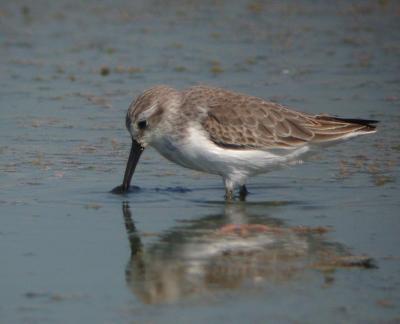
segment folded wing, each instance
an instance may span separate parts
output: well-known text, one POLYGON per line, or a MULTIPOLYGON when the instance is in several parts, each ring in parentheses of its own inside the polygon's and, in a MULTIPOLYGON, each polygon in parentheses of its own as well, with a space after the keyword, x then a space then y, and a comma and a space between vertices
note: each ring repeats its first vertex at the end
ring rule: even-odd
POLYGON ((209 93, 207 103, 207 114, 202 121, 202 125, 208 133, 211 140, 216 144, 223 147, 235 149, 257 149, 264 150, 276 148, 292 149, 311 143, 322 143, 342 139, 361 134, 374 132, 376 121, 356 119, 345 119, 322 115, 314 116, 291 110, 281 105, 272 102, 268 102, 261 99, 218 89, 213 92, 208 89, 209 93))

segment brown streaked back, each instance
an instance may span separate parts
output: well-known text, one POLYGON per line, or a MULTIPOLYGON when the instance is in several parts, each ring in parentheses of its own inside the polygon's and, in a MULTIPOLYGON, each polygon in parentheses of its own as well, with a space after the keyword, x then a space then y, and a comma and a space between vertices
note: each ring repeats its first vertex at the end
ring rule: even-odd
POLYGON ((207 109, 207 114, 202 118, 201 123, 212 141, 219 146, 237 149, 256 149, 265 150, 275 148, 295 148, 310 143, 320 143, 332 141, 358 134, 375 132, 374 121, 355 119, 343 119, 331 116, 319 115, 314 116, 304 113, 295 111, 281 105, 258 98, 217 88, 200 86, 188 89, 184 93, 185 100, 183 109, 192 109, 198 105, 207 109))

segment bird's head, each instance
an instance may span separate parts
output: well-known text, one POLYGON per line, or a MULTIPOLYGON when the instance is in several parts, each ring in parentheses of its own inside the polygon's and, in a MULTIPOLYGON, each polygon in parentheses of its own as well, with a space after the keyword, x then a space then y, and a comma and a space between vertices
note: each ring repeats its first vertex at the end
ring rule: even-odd
POLYGON ((128 110, 126 117, 126 126, 132 138, 132 144, 122 185, 117 187, 112 190, 113 193, 124 193, 128 191, 131 179, 142 152, 156 138, 160 136, 163 128, 161 125, 165 118, 164 117, 167 107, 171 107, 171 101, 176 101, 178 93, 176 90, 165 86, 157 86, 146 91, 139 96, 133 101, 128 110))
POLYGON ((147 147, 158 132, 158 127, 163 117, 165 109, 165 100, 164 95, 170 89, 161 85, 150 89, 141 94, 137 99, 133 101, 128 110, 126 117, 126 127, 130 134, 131 134, 132 140, 138 142, 143 148, 147 147))

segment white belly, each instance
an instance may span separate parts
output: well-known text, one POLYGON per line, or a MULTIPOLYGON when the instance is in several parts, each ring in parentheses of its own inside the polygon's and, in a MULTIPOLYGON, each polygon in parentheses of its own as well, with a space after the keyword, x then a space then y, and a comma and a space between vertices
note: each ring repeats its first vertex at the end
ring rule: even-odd
POLYGON ((260 173, 267 172, 279 165, 290 163, 297 159, 301 155, 309 150, 308 146, 304 146, 296 149, 288 150, 281 150, 274 153, 268 151, 256 150, 249 150, 227 149, 218 146, 208 139, 204 131, 193 126, 189 130, 189 135, 183 140, 177 140, 172 137, 164 137, 150 144, 166 158, 182 166, 193 169, 213 174, 218 174, 225 178, 243 178, 260 173))

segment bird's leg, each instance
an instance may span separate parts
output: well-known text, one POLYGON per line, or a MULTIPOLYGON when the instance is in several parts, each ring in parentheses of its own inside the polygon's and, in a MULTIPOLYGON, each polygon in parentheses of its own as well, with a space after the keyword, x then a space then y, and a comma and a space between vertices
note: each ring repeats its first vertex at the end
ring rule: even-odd
POLYGON ((228 201, 232 201, 234 199, 233 190, 227 189, 226 187, 225 192, 225 200, 228 201))
POLYGON ((225 191, 225 200, 228 201, 232 201, 234 198, 233 192, 234 188, 234 183, 229 179, 224 179, 225 191))
POLYGON ((245 186, 244 184, 240 186, 239 194, 239 198, 241 201, 245 201, 246 199, 247 193, 248 195, 248 189, 247 191, 246 184, 245 186))

